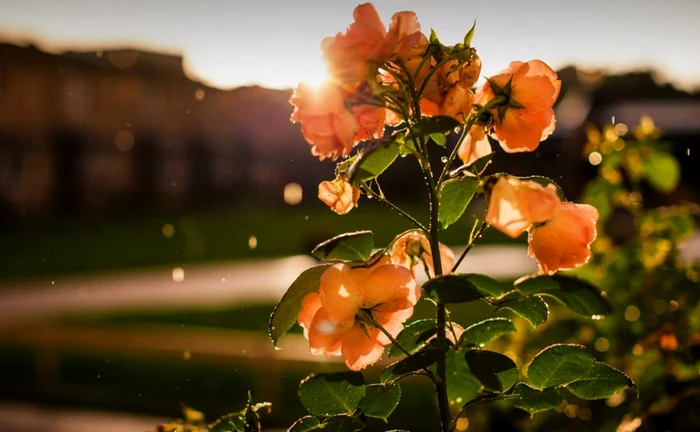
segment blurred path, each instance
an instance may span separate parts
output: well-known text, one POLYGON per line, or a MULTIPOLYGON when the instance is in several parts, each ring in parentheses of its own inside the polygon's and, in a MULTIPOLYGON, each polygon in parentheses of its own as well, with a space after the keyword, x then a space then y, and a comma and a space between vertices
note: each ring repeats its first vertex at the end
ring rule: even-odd
MULTIPOLYGON (((246 305, 278 301, 290 285, 300 273, 319 262, 308 256, 294 256, 286 258, 229 263, 223 263, 162 268, 94 276, 79 276, 29 282, 1 282, 0 287, 0 324, 48 317, 69 312, 101 312, 120 309, 141 309, 219 306, 235 304, 246 305)), ((458 272, 478 272, 502 279, 514 279, 537 270, 536 262, 528 257, 525 246, 501 245, 486 245, 474 249, 459 267, 458 272)), ((700 262, 700 233, 696 233, 684 246, 681 252, 684 259, 700 262)), ((457 247, 454 254, 459 255, 462 249, 457 247)))
MULTIPOLYGON (((278 301, 290 285, 301 272, 317 263, 316 259, 306 256, 295 256, 287 258, 201 265, 183 265, 181 275, 179 268, 170 267, 95 276, 78 276, 28 282, 3 282, 0 286, 0 323, 21 320, 31 320, 69 312, 99 312, 120 309, 143 309, 185 307, 198 307, 237 304, 245 305, 278 301)), ((526 256, 526 249, 521 246, 485 246, 473 249, 459 268, 459 272, 480 272, 497 278, 512 279, 537 270, 536 264, 526 256)), ((456 255, 462 251, 455 248, 456 255)))

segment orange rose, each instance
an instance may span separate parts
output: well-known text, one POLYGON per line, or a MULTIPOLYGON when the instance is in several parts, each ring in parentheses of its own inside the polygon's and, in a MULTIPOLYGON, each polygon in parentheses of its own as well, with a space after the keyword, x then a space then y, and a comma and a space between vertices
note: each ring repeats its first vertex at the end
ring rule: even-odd
POLYGON ((533 181, 522 180, 512 177, 500 177, 491 190, 486 218, 486 222, 513 238, 517 237, 529 228, 532 224, 544 222, 550 219, 559 206, 560 201, 557 195, 555 186, 551 184, 545 187, 533 181))
POLYGON ((588 262, 591 257, 590 247, 596 236, 596 223, 599 216, 596 208, 585 204, 576 204, 568 202, 563 202, 549 219, 541 225, 537 224, 532 226, 529 231, 529 241, 528 256, 536 258, 540 269, 543 273, 552 274, 559 270, 567 270, 576 268, 588 262))
POLYGON ((322 49, 332 75, 346 84, 366 79, 369 71, 369 62, 381 63, 412 48, 417 42, 420 36, 420 26, 414 12, 399 12, 393 15, 388 32, 371 2, 357 6, 353 13, 354 21, 348 28, 345 34, 340 33, 334 37, 325 39, 322 43, 322 49))
POLYGON ((295 90, 289 102, 295 107, 291 117, 291 121, 302 125, 302 132, 307 142, 312 146, 311 150, 313 155, 318 156, 320 160, 327 158, 336 159, 340 156, 348 155, 356 141, 356 136, 360 130, 356 117, 345 107, 343 91, 331 83, 326 83, 320 90, 301 83, 295 90))
POLYGON ((298 317, 299 322, 309 343, 311 353, 315 355, 342 356, 349 368, 356 371, 376 362, 380 359, 384 351, 384 346, 390 344, 388 337, 379 330, 361 319, 361 309, 369 313, 374 321, 383 327, 394 337, 402 330, 403 324, 413 313, 413 307, 420 297, 420 290, 407 269, 391 264, 380 264, 370 268, 351 268, 344 264, 336 264, 327 269, 322 276, 318 293, 309 293, 302 300, 302 307, 298 317))
POLYGON ((451 116, 461 122, 465 122, 471 112, 475 97, 471 87, 478 77, 481 67, 480 59, 474 52, 470 61, 459 66, 459 62, 455 60, 445 63, 434 73, 424 91, 420 102, 422 114, 430 116, 441 115, 451 116))
POLYGON ((332 181, 324 181, 319 184, 319 188, 318 197, 335 212, 341 215, 346 214, 355 207, 357 207, 361 191, 348 182, 341 178, 337 178, 332 181))
MULTIPOLYGON (((431 250, 429 241, 423 234, 416 232, 409 232, 398 238, 393 244, 390 256, 393 263, 409 269, 415 276, 415 272, 419 259, 423 260, 428 268, 431 277, 435 277, 434 265, 431 254, 431 250)), ((442 270, 442 274, 449 274, 454 264, 454 255, 451 249, 440 242, 439 246, 442 270)))
POLYGON ((520 62, 512 62, 508 68, 492 78, 482 87, 477 95, 476 103, 485 105, 491 101, 510 84, 511 92, 505 95, 509 100, 503 116, 499 116, 499 108, 490 110, 494 117, 494 132, 504 151, 512 153, 517 152, 534 151, 542 140, 546 139, 554 130, 555 126, 554 112, 552 108, 558 97, 561 87, 561 83, 556 74, 550 67, 540 60, 532 60, 526 63, 520 62), (499 88, 492 88, 494 83, 499 88))
POLYGON ((458 153, 459 157, 465 165, 469 165, 473 163, 477 160, 492 153, 492 149, 483 126, 476 124, 471 127, 471 128, 459 148, 458 153))

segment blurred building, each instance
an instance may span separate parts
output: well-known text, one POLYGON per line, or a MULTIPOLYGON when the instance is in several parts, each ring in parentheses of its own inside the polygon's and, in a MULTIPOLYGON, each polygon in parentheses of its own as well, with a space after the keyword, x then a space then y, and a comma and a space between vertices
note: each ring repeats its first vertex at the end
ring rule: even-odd
MULTIPOLYGON (((283 187, 290 182, 300 183, 307 199, 313 199, 318 182, 333 177, 333 162, 320 163, 310 153, 297 125, 290 124, 289 92, 248 86, 225 92, 192 80, 183 72, 182 57, 132 50, 49 54, 31 46, 0 44, 0 217, 47 217, 84 213, 129 211, 133 212, 190 211, 215 206, 283 204, 283 187)), ((688 153, 681 159, 692 188, 698 187, 698 173, 691 167, 698 164, 700 129, 700 95, 684 93, 667 84, 658 84, 650 72, 612 76, 587 72, 571 67, 558 72, 563 82, 562 95, 557 106, 557 132, 535 152, 497 158, 494 169, 519 175, 542 174, 561 182, 566 193, 576 196, 593 171, 581 153, 585 141, 584 126, 588 121, 600 125, 613 119, 633 126, 642 114, 651 114, 670 140, 680 142, 679 152, 688 153)), ((392 168, 396 174, 385 178, 381 185, 394 196, 415 199, 415 188, 423 188, 422 179, 409 159, 392 168)))
POLYGON ((297 128, 289 124, 289 92, 258 89, 217 90, 190 79, 183 72, 182 57, 131 50, 51 54, 29 47, 0 44, 0 201, 3 213, 21 216, 64 214, 105 210, 140 209, 145 211, 179 209, 185 206, 216 202, 234 202, 244 196, 241 192, 256 189, 256 179, 263 183, 275 180, 275 154, 295 140, 301 154, 305 149, 297 128), (252 159, 271 158, 262 168, 252 159))

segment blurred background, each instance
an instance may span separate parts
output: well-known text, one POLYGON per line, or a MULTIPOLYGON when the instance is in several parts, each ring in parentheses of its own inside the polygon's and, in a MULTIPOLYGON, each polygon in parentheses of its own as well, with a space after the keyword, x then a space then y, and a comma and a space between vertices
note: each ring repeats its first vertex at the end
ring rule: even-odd
MULTIPOLYGON (((311 372, 340 366, 311 356, 299 334, 291 335, 277 352, 266 336, 267 320, 277 300, 297 275, 315 262, 307 253, 320 241, 351 229, 373 229, 377 244, 385 243, 408 224, 389 208, 366 199, 347 217, 336 216, 316 198, 318 182, 333 178, 334 163, 314 159, 297 126, 289 123, 291 90, 297 81, 321 82, 324 77, 319 41, 349 25, 355 2, 330 2, 116 1, 112 2, 0 0, 0 365, 0 428, 4 431, 139 431, 181 414, 183 405, 202 410, 211 418, 243 407, 249 388, 255 399, 274 402, 264 424, 284 430, 304 411, 295 395, 299 380, 311 372)), ((386 23, 396 10, 415 9, 425 32, 434 27, 445 44, 458 42, 478 17, 475 45, 484 63, 484 75, 496 73, 514 59, 540 58, 556 68, 564 86, 556 108, 557 130, 535 153, 516 155, 497 154, 491 172, 545 175, 559 182, 569 199, 577 199, 601 160, 584 153, 586 125, 613 123, 622 135, 645 115, 652 117, 682 165, 681 186, 671 195, 651 195, 650 206, 699 201, 700 181, 700 57, 690 51, 700 39, 700 2, 678 1, 561 2, 506 2, 503 8, 462 2, 375 2, 386 23)), ((524 237, 515 241, 490 230, 463 266, 511 280, 537 268, 524 254, 524 237)), ((400 159, 382 178, 385 195, 423 219, 427 197, 414 162, 400 159)), ((466 218, 448 230, 444 241, 457 250, 467 242, 472 217, 483 215, 483 204, 475 203, 466 218)), ((407 426, 400 416, 427 401, 407 395, 393 418, 395 427, 407 426)), ((454 310, 466 326, 480 318, 478 310, 454 310)), ((421 391, 421 383, 410 384, 406 395, 421 391)))

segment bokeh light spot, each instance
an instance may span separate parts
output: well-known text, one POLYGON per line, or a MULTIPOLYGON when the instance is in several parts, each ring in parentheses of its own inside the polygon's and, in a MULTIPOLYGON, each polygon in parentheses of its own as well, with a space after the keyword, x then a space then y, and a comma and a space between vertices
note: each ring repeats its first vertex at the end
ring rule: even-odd
POLYGON ((175 230, 173 225, 171 224, 164 224, 162 228, 162 233, 164 237, 168 238, 172 238, 174 234, 175 230))
POLYGON ((248 245, 250 249, 254 249, 257 247, 258 243, 258 241, 256 237, 255 236, 251 236, 248 241, 248 245))
POLYGON ((125 129, 118 132, 115 137, 114 141, 116 146, 119 151, 126 152, 132 149, 135 143, 135 138, 132 132, 125 129))
POLYGON ((625 319, 630 322, 634 322, 638 320, 640 318, 641 314, 640 309, 633 305, 631 305, 626 308, 624 315, 625 319))
POLYGON ((595 166, 599 165, 602 161, 602 155, 598 152, 591 152, 589 155, 588 159, 591 164, 595 166))
POLYGON ((302 201, 303 197, 303 190, 301 186, 297 183, 289 183, 285 185, 283 194, 285 202, 290 205, 297 205, 302 201))
POLYGON ((181 268, 181 267, 177 267, 172 270, 172 280, 175 282, 179 282, 177 283, 184 281, 185 275, 184 269, 181 268))

